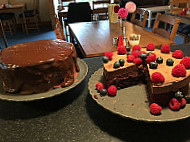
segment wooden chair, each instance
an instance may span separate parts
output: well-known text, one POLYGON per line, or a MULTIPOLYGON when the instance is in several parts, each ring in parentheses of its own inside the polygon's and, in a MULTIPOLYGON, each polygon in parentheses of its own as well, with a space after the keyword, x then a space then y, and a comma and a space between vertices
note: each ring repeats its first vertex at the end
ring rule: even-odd
POLYGON ((132 15, 131 22, 143 28, 144 29, 145 29, 147 17, 148 17, 148 11, 144 11, 143 9, 137 8, 136 10, 132 15), (137 17, 138 15, 140 19, 135 18, 137 17))
POLYGON ((75 3, 77 1, 75 0, 61 0, 61 4, 63 8, 68 7, 69 3, 75 3))
MULTIPOLYGON (((3 27, 2 21, 0 19, 0 34, 2 37, 6 48, 7 47, 8 47, 7 39, 6 38, 3 27)), ((1 47, 0 46, 0 48, 1 48, 1 47)))
POLYGON ((188 8, 190 3, 190 0, 171 0, 170 3, 170 10, 171 12, 180 13, 182 12, 184 8, 188 8))
POLYGON ((61 39, 66 41, 65 35, 64 35, 62 27, 59 20, 55 14, 55 16, 56 22, 54 32, 55 30, 55 32, 57 39, 61 39))
POLYGON ((177 32, 178 27, 180 22, 180 19, 173 17, 175 16, 166 15, 159 13, 157 13, 156 19, 153 27, 153 31, 152 32, 159 35, 169 39, 173 41, 174 41, 175 36, 177 32), (164 22, 164 23, 169 25, 172 26, 171 30, 166 29, 162 28, 159 27, 160 22, 164 22))
POLYGON ((99 0, 97 1, 93 1, 92 3, 93 17, 94 15, 98 15, 98 16, 100 20, 103 19, 108 19, 108 4, 110 4, 110 0, 99 0))
MULTIPOLYGON (((39 33, 39 24, 40 20, 39 11, 39 0, 33 0, 33 8, 32 10, 28 10, 24 11, 26 21, 26 25, 27 25, 24 29, 24 20, 22 24, 23 28, 26 32, 28 35, 28 30, 31 29, 37 29, 39 33)), ((24 16, 22 14, 21 13, 20 17, 24 16)))

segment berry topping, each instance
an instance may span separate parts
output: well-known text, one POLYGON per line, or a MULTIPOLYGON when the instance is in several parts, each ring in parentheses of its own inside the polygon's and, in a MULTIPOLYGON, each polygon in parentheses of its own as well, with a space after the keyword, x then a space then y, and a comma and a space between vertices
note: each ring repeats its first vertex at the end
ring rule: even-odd
POLYGON ((186 99, 186 103, 189 104, 190 102, 190 97, 186 96, 184 98, 186 99))
POLYGON ((141 59, 144 60, 147 58, 147 54, 145 53, 141 53, 140 56, 141 59))
POLYGON ((104 56, 107 56, 109 59, 110 61, 112 59, 113 53, 111 52, 106 52, 105 51, 104 56))
POLYGON ((102 56, 104 57, 102 59, 104 63, 107 63, 109 60, 110 59, 106 56, 102 56))
POLYGON ((162 107, 155 103, 152 103, 150 106, 150 110, 151 114, 156 115, 160 114, 162 110, 162 107))
POLYGON ((186 103, 187 103, 185 98, 180 99, 182 100, 178 100, 180 104, 180 105, 182 108, 185 107, 186 103))
POLYGON ((123 55, 127 53, 127 51, 125 47, 126 46, 118 46, 117 48, 118 54, 123 55))
POLYGON ((163 83, 165 80, 164 76, 159 72, 154 72, 151 77, 152 82, 155 83, 163 83))
POLYGON ((125 60, 123 59, 121 59, 119 60, 120 66, 124 66, 125 60))
POLYGON ((151 53, 152 55, 152 52, 148 52, 147 55, 148 57, 151 53))
POLYGON ((140 55, 142 53, 148 54, 144 51, 140 51, 140 55))
POLYGON ((136 58, 132 61, 136 64, 141 64, 142 62, 141 58, 136 58))
POLYGON ((108 90, 109 95, 114 96, 117 94, 117 90, 116 86, 112 85, 108 88, 107 92, 108 90))
POLYGON ((172 57, 179 59, 182 59, 183 57, 183 52, 180 50, 175 50, 177 51, 173 52, 172 57))
POLYGON ((162 64, 163 62, 163 58, 161 57, 157 57, 156 61, 157 63, 162 64))
POLYGON ((149 51, 154 51, 155 47, 156 46, 152 43, 149 43, 147 46, 146 50, 149 51))
POLYGON ((107 95, 107 90, 105 89, 101 89, 100 91, 100 95, 104 96, 107 95))
POLYGON ((120 35, 118 38, 118 47, 121 46, 123 46, 123 37, 120 35))
POLYGON ((136 51, 132 51, 132 53, 131 54, 135 56, 135 58, 139 57, 140 55, 140 51, 139 53, 137 49, 136 51))
POLYGON ((153 69, 157 69, 158 63, 156 62, 150 62, 149 65, 150 68, 153 69))
POLYGON ((135 45, 132 49, 132 51, 134 51, 139 50, 140 52, 141 48, 139 45, 135 45))
POLYGON ((134 62, 132 61, 136 58, 135 57, 134 55, 128 55, 127 58, 127 62, 134 62))
POLYGON ((174 61, 170 58, 169 57, 166 61, 166 65, 171 66, 173 66, 174 61))
POLYGON ((100 90, 105 88, 103 84, 104 83, 99 82, 97 83, 96 84, 96 88, 99 92, 100 90))
POLYGON ((148 63, 153 62, 157 61, 156 60, 156 55, 157 54, 154 53, 150 54, 148 57, 147 55, 147 59, 146 59, 148 63))
POLYGON ((116 61, 114 64, 114 68, 119 68, 120 66, 120 62, 116 61))
POLYGON ((174 95, 177 100, 181 100, 184 96, 183 96, 181 91, 177 91, 174 95))
POLYGON ((175 66, 172 70, 172 75, 176 77, 185 77, 186 75, 186 70, 184 65, 183 64, 179 64, 175 66))
POLYGON ((130 55, 131 53, 132 52, 127 52, 127 55, 130 55))
POLYGON ((128 46, 124 47, 126 48, 127 52, 130 52, 131 48, 128 46))
POLYGON ((169 103, 169 105, 170 109, 175 110, 179 110, 181 105, 177 99, 173 98, 172 98, 169 103))
POLYGON ((184 65, 186 69, 190 69, 190 57, 185 57, 181 60, 182 61, 179 63, 184 65))
POLYGON ((162 44, 161 51, 163 53, 170 53, 170 46, 168 44, 164 44, 163 46, 162 44))

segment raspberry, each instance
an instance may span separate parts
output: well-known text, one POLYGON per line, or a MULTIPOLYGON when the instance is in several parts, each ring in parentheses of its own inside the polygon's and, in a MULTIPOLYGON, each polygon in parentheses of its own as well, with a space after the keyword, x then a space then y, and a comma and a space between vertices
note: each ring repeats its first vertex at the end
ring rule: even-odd
POLYGON ((140 56, 140 52, 136 51, 132 51, 131 55, 134 55, 135 57, 136 58, 140 56))
POLYGON ((155 103, 152 103, 150 106, 150 110, 151 114, 156 115, 160 114, 162 109, 162 107, 155 103))
POLYGON ((139 45, 135 45, 132 49, 132 51, 134 51, 139 50, 140 52, 141 48, 139 45))
POLYGON ((103 84, 104 83, 98 82, 96 84, 96 88, 99 92, 100 90, 105 88, 103 84))
POLYGON ((164 76, 159 72, 154 72, 151 77, 152 82, 155 83, 163 83, 165 80, 164 76))
POLYGON ((179 59, 182 59, 183 57, 183 52, 180 50, 175 50, 177 51, 173 52, 172 57, 179 59))
POLYGON ((180 99, 182 100, 178 100, 180 104, 180 105, 182 108, 185 107, 186 103, 186 99, 184 98, 180 99))
POLYGON ((175 110, 179 110, 181 105, 180 103, 177 99, 173 98, 172 98, 169 103, 169 105, 170 109, 175 110))
POLYGON ((146 60, 147 60, 147 63, 154 62, 156 61, 156 55, 157 54, 153 53, 149 55, 146 60))
POLYGON ((133 61, 133 63, 137 64, 141 64, 142 62, 141 58, 135 58, 133 61))
POLYGON ((127 62, 134 62, 132 61, 136 58, 135 57, 134 55, 128 55, 127 58, 127 62))
POLYGON ((149 51, 154 51, 155 47, 156 46, 152 43, 149 43, 147 46, 146 50, 149 51))
POLYGON ((123 46, 123 39, 121 35, 118 37, 118 47, 121 46, 123 46))
POLYGON ((104 55, 105 57, 106 55, 109 59, 110 61, 112 59, 113 53, 108 51, 109 52, 105 52, 104 55))
POLYGON ((186 69, 190 69, 190 57, 185 57, 181 60, 182 61, 179 63, 184 65, 186 69))
POLYGON ((127 53, 127 51, 125 47, 126 46, 118 46, 117 48, 118 54, 122 55, 127 53))
POLYGON ((108 90, 109 95, 114 96, 117 94, 117 90, 116 86, 112 85, 108 88, 107 92, 108 90))
POLYGON ((170 53, 170 46, 167 44, 163 44, 161 48, 161 52, 164 53, 170 53))
POLYGON ((183 64, 179 64, 175 66, 172 70, 172 75, 175 77, 185 77, 186 75, 186 70, 184 65, 183 64))

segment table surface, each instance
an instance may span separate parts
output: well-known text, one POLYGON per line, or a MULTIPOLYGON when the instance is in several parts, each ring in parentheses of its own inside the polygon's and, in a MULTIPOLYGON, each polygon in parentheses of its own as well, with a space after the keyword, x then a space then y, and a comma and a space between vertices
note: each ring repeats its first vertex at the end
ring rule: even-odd
POLYGON ((170 7, 168 6, 154 6, 156 7, 151 7, 143 8, 141 9, 147 10, 153 12, 157 12, 170 10, 170 7))
MULTIPOLYGON (((74 88, 66 93, 51 98, 30 102, 11 102, 0 100, 0 142, 13 142, 11 141, 19 142, 69 142, 73 141, 82 142, 118 142, 125 141, 129 142, 133 141, 144 142, 170 142, 178 142, 190 140, 190 119, 187 119, 170 123, 163 123, 157 124, 131 120, 112 113, 104 109, 96 103, 91 97, 88 90, 88 80, 92 73, 102 67, 102 62, 101 57, 85 58, 84 61, 89 65, 89 71, 84 81, 74 88)), ((184 51, 185 56, 190 55, 190 44, 186 45, 172 47, 172 50, 176 49, 180 49, 184 51)))
MULTIPOLYGON (((106 51, 114 51, 118 48, 112 46, 112 41, 114 37, 117 37, 122 34, 119 22, 115 23, 111 23, 107 20, 102 20, 104 21, 94 22, 84 22, 68 24, 71 30, 71 34, 75 37, 84 56, 85 57, 90 57, 99 56, 103 55, 106 51)), ((155 44, 155 46, 160 46, 164 44, 173 44, 174 42, 170 40, 155 34, 149 31, 145 30, 144 30, 140 27, 129 22, 126 22, 125 35, 128 39, 131 34, 139 34, 141 35, 141 39, 139 45, 142 47, 146 47, 147 44, 151 42, 155 44)))

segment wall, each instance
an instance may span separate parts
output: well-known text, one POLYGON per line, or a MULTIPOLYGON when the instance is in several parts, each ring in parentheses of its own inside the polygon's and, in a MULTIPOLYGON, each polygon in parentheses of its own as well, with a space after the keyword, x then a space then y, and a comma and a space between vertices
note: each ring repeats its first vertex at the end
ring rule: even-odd
MULTIPOLYGON (((49 6, 49 1, 47 0, 39 0, 40 16, 42 22, 45 22, 50 21, 50 17, 49 6)), ((33 0, 9 0, 11 4, 13 4, 25 2, 27 7, 27 9, 32 9, 33 5, 33 0)), ((8 2, 8 0, 0 0, 0 4, 4 4, 8 2)))

